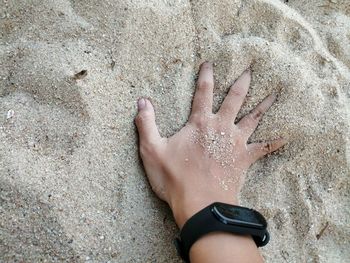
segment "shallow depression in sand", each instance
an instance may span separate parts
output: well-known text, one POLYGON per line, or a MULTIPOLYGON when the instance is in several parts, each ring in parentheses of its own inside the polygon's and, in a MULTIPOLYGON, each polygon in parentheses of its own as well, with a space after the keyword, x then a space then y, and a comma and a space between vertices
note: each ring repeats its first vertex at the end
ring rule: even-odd
POLYGON ((86 132, 85 121, 63 107, 54 104, 48 105, 34 99, 29 93, 21 92, 14 92, 4 97, 0 98, 0 109, 2 113, 2 132, 9 143, 13 143, 38 153, 59 155, 73 154, 74 150, 83 143, 86 132))

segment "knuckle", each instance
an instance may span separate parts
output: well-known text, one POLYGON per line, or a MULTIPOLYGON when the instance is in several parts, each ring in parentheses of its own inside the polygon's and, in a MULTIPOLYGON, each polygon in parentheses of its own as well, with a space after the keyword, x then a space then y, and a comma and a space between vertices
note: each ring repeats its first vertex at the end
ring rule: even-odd
POLYGON ((239 97, 243 97, 244 95, 244 93, 241 87, 242 86, 234 86, 233 88, 232 86, 231 93, 233 95, 239 97))
POLYGON ((194 114, 191 122, 196 125, 197 128, 202 129, 206 128, 208 125, 208 121, 206 116, 202 114, 195 114, 195 116, 194 114))
POLYGON ((149 120, 152 116, 149 112, 142 112, 144 113, 140 113, 136 116, 135 121, 137 125, 141 125, 149 120))
POLYGON ((261 108, 258 107, 254 109, 251 115, 251 117, 255 120, 257 120, 261 118, 264 112, 263 111, 261 108))
POLYGON ((272 152, 273 148, 273 144, 271 142, 267 142, 266 144, 265 142, 262 148, 263 152, 267 154, 268 153, 272 152))
POLYGON ((142 121, 142 117, 139 115, 138 114, 135 118, 135 123, 138 125, 140 125, 142 121))
POLYGON ((204 90, 208 89, 213 85, 212 82, 211 82, 207 80, 200 80, 198 83, 198 89, 204 89, 204 90))

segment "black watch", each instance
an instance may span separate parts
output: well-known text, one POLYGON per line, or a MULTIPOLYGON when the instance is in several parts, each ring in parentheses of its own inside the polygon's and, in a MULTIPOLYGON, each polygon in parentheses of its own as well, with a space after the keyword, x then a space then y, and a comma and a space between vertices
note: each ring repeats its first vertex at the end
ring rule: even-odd
POLYGON ((243 235, 251 235, 258 247, 265 246, 269 241, 269 234, 267 230, 267 223, 264 217, 258 212, 252 209, 223 203, 216 202, 206 207, 191 217, 184 225, 180 234, 180 238, 175 238, 175 245, 179 254, 184 261, 189 262, 189 252, 192 245, 202 236, 211 232, 226 232, 243 235))

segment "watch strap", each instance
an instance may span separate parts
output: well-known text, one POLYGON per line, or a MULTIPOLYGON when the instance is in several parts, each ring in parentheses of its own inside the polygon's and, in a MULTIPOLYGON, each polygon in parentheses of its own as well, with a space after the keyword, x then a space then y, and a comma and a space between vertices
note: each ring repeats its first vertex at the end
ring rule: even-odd
POLYGON ((269 240, 269 232, 265 229, 259 229, 229 224, 226 224, 220 221, 213 212, 213 209, 216 203, 213 203, 195 214, 185 223, 181 231, 180 235, 180 239, 176 238, 174 242, 177 250, 181 258, 185 260, 185 262, 189 262, 189 252, 192 245, 201 237, 209 233, 216 232, 226 232, 235 234, 246 235, 251 235, 253 238, 258 248, 267 244, 269 240))

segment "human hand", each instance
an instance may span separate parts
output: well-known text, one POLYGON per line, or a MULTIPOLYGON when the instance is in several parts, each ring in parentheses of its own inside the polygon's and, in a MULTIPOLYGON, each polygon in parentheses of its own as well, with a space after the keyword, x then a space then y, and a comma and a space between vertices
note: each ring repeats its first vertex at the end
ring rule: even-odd
POLYGON ((193 100, 192 111, 187 124, 177 133, 169 138, 162 138, 159 133, 155 121, 154 108, 149 100, 142 98, 138 101, 138 114, 135 120, 139 133, 140 153, 146 173, 152 188, 157 196, 168 203, 173 212, 175 220, 180 229, 191 216, 213 202, 221 202, 239 205, 239 193, 245 178, 245 171, 260 158, 278 149, 287 142, 282 138, 264 143, 254 143, 246 144, 249 138, 256 128, 263 114, 272 104, 276 98, 275 94, 265 98, 259 105, 236 124, 234 122, 247 93, 250 84, 251 74, 250 70, 245 71, 231 87, 219 111, 214 115, 212 111, 214 81, 213 76, 213 66, 208 62, 202 64, 199 75, 196 92, 193 100))

